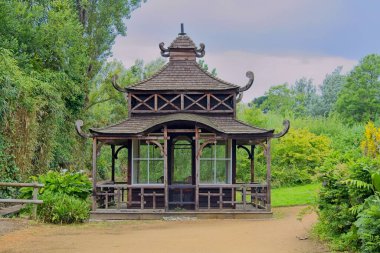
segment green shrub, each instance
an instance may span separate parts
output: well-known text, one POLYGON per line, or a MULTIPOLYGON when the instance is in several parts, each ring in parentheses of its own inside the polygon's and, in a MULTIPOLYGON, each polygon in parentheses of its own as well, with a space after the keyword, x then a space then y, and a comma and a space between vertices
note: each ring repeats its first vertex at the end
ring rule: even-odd
POLYGON ((357 228, 357 232, 361 245, 360 252, 365 253, 375 253, 380 252, 380 196, 377 194, 370 197, 366 200, 368 207, 361 212, 358 216, 358 220, 354 223, 357 228))
MULTIPOLYGON (((86 200, 90 196, 92 188, 91 183, 87 176, 82 173, 76 173, 62 172, 50 171, 45 174, 40 175, 37 177, 31 177, 32 181, 37 182, 44 184, 44 187, 40 189, 39 193, 43 195, 45 192, 52 193, 56 193, 65 194, 71 196, 76 197, 82 200, 86 200)), ((31 198, 32 194, 33 188, 22 188, 23 197, 31 198)))
MULTIPOLYGON (((91 183, 86 175, 79 173, 60 172, 50 171, 48 173, 40 175, 37 177, 30 177, 34 182, 38 182, 44 184, 44 187, 39 189, 39 198, 45 202, 38 206, 38 218, 44 222, 57 223, 74 223, 83 222, 89 218, 89 207, 88 198, 91 193, 91 183)), ((22 198, 31 198, 32 194, 33 188, 22 188, 22 198)), ((32 211, 29 208, 27 212, 32 211)))
POLYGON ((89 205, 88 201, 77 198, 66 194, 58 193, 45 192, 42 197, 44 203, 38 206, 37 213, 39 219, 43 221, 56 224, 68 223, 78 223, 86 221, 89 217, 89 205))
POLYGON ((289 185, 306 184, 313 181, 318 169, 331 152, 330 145, 330 140, 328 137, 321 135, 319 136, 312 133, 305 129, 291 129, 288 134, 273 144, 272 177, 275 185, 289 185))

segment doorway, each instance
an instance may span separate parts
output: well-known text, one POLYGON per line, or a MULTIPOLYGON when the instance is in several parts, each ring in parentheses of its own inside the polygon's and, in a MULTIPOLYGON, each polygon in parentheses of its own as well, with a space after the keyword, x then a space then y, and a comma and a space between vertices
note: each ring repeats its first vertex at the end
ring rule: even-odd
POLYGON ((170 139, 170 151, 168 176, 169 198, 169 209, 194 209, 195 205, 194 197, 195 189, 195 155, 194 157, 195 149, 194 142, 191 135, 173 135, 170 139))

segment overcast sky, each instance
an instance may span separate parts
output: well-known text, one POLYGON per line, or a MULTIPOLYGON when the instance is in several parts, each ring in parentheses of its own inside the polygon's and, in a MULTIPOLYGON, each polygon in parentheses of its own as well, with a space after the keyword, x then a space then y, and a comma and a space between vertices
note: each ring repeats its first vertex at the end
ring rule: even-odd
POLYGON ((250 101, 255 97, 263 95, 271 86, 281 84, 286 82, 290 84, 303 77, 312 78, 317 85, 321 84, 326 74, 331 72, 338 66, 343 66, 343 72, 350 71, 363 56, 372 53, 380 53, 380 1, 374 0, 245 0, 236 1, 215 0, 149 0, 133 12, 130 19, 126 21, 128 30, 126 37, 118 37, 113 48, 113 57, 123 62, 126 67, 130 67, 136 59, 143 59, 146 63, 160 57, 159 43, 163 41, 167 47, 175 38, 180 30, 180 23, 184 23, 186 32, 198 46, 202 41, 206 46, 206 54, 204 59, 209 66, 217 69, 218 77, 239 85, 245 85, 247 81, 245 74, 247 70, 252 70, 255 74, 254 86, 245 94, 244 101, 250 101))

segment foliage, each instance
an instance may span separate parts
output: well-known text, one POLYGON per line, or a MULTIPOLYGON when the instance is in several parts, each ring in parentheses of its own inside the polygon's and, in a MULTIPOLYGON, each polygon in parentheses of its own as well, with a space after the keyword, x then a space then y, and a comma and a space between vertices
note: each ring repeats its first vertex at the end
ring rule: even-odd
POLYGON ((376 194, 366 200, 368 207, 359 214, 356 222, 354 223, 357 228, 357 232, 360 243, 360 252, 367 253, 371 253, 380 252, 380 195, 376 194))
MULTIPOLYGON (((54 223, 72 223, 83 222, 89 218, 89 208, 88 197, 90 196, 92 188, 91 183, 86 175, 82 173, 72 173, 65 171, 62 172, 50 171, 45 174, 39 175, 38 177, 32 176, 30 180, 44 184, 44 187, 39 189, 39 198, 43 200, 43 204, 39 205, 37 211, 38 218, 45 222, 54 223)), ((26 187, 21 189, 21 198, 30 199, 32 196, 33 188, 26 187)), ((31 212, 30 208, 25 211, 31 212)))
POLYGON ((364 139, 361 143, 361 147, 364 154, 368 156, 375 157, 379 155, 380 155, 380 128, 376 128, 373 122, 369 121, 365 127, 365 130, 364 139))
MULTIPOLYGON (((86 200, 90 196, 92 188, 91 182, 85 174, 81 173, 58 172, 54 171, 49 171, 48 173, 37 176, 39 177, 32 176, 31 179, 34 182, 38 182, 44 184, 44 188, 40 188, 39 192, 42 196, 46 193, 59 194, 63 194, 77 198, 82 200, 86 200)), ((33 188, 22 188, 23 197, 30 198, 32 195, 33 188)))
POLYGON ((335 109, 335 104, 338 98, 340 92, 345 81, 345 76, 341 74, 342 66, 338 66, 331 74, 327 74, 320 88, 321 92, 321 96, 318 103, 317 108, 314 108, 315 115, 323 116, 327 116, 331 114, 335 109))
POLYGON ((378 242, 378 238, 372 232, 376 230, 377 223, 374 222, 375 227, 372 231, 366 227, 366 222, 372 219, 376 219, 376 213, 372 211, 377 208, 372 207, 372 200, 379 199, 376 192, 380 183, 380 160, 369 157, 358 157, 347 161, 343 164, 338 165, 333 169, 326 172, 323 178, 325 186, 322 189, 319 198, 319 221, 317 228, 320 237, 331 242, 334 249, 345 250, 356 250, 361 249, 361 252, 379 252, 376 250, 372 251, 371 246, 373 242, 378 242))
POLYGON ((45 192, 42 196, 43 204, 38 206, 37 211, 38 218, 44 222, 59 224, 66 223, 79 223, 88 220, 89 216, 89 205, 88 201, 61 193, 45 192))
POLYGON ((78 0, 72 12, 77 13, 77 18, 84 30, 82 35, 85 40, 87 51, 86 53, 90 58, 89 64, 85 66, 87 69, 87 76, 91 79, 96 75, 108 57, 111 56, 111 50, 117 35, 126 36, 127 28, 125 24, 125 20, 130 18, 133 11, 141 6, 141 2, 146 2, 139 0, 116 0, 112 1, 102 0, 94 1, 82 0, 78 0))
POLYGON ((141 1, 90 1, 52 0, 42 1, 34 0, 32 1, 0 1, 0 141, 5 144, 0 146, 1 167, 6 166, 8 171, 15 171, 16 167, 20 172, 20 179, 25 180, 31 175, 43 173, 50 169, 84 167, 88 160, 83 141, 78 138, 73 130, 73 122, 78 118, 90 117, 91 111, 85 109, 91 107, 89 96, 94 80, 109 53, 116 36, 126 34, 125 19, 130 17, 131 12, 140 6, 141 1))
POLYGON ((305 129, 291 129, 288 133, 276 143, 273 152, 273 179, 277 184, 284 185, 305 184, 311 182, 319 167, 330 153, 331 152, 330 145, 331 140, 327 137, 322 135, 318 136, 305 129))
POLYGON ((352 124, 356 122, 366 122, 370 120, 374 121, 379 115, 380 111, 380 55, 372 54, 363 58, 360 62, 351 72, 347 77, 346 81, 339 95, 337 102, 337 110, 343 117, 346 122, 352 124))

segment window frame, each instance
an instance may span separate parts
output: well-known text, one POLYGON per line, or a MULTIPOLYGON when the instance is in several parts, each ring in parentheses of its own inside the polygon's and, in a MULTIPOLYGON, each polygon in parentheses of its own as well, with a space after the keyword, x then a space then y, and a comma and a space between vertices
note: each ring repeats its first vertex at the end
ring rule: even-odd
POLYGON ((160 158, 151 158, 150 155, 150 145, 155 146, 155 145, 148 142, 147 143, 148 148, 147 149, 147 157, 145 158, 137 157, 135 157, 135 153, 137 152, 136 148, 140 149, 140 141, 144 141, 143 140, 137 139, 133 139, 132 141, 132 145, 131 166, 131 184, 134 185, 149 185, 164 186, 164 183, 162 183, 150 182, 150 162, 153 161, 163 161, 162 172, 163 175, 165 172, 165 157, 163 156, 160 158), (149 182, 141 183, 136 182, 138 178, 135 178, 135 170, 138 168, 135 168, 135 161, 146 161, 147 163, 147 169, 146 167, 147 173, 147 181, 149 182))

